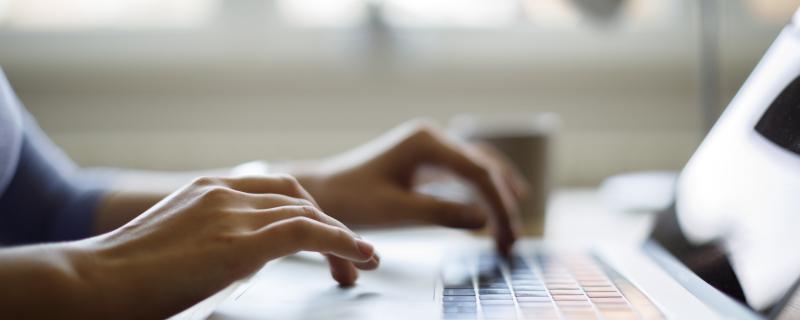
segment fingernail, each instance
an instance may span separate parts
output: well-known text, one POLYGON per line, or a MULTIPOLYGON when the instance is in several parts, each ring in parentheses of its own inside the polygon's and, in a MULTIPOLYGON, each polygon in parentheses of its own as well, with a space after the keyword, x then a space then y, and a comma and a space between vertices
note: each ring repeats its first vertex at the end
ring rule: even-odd
POLYGON ((380 257, 377 252, 374 252, 373 250, 373 254, 371 258, 370 259, 372 264, 376 265, 374 266, 379 266, 380 264, 380 257))
POLYGON ((364 256, 368 257, 373 255, 374 251, 374 247, 370 244, 362 240, 356 238, 356 242, 358 249, 364 256))

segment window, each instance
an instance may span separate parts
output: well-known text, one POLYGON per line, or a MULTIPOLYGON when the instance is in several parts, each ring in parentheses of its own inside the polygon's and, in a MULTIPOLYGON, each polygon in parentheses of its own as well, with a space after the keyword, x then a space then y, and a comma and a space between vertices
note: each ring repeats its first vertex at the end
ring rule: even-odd
POLYGON ((22 29, 53 30, 99 28, 123 28, 162 27, 188 27, 200 25, 210 20, 218 7, 218 0, 0 0, 0 26, 22 29))
POLYGON ((545 27, 575 26, 587 21, 632 21, 637 23, 670 20, 681 6, 682 1, 660 0, 409 0, 0 0, 0 27, 30 30, 132 29, 153 28, 190 28, 222 23, 259 28, 281 25, 290 27, 331 28, 344 28, 364 26, 377 21, 386 26, 397 28, 499 28, 521 25, 545 27))

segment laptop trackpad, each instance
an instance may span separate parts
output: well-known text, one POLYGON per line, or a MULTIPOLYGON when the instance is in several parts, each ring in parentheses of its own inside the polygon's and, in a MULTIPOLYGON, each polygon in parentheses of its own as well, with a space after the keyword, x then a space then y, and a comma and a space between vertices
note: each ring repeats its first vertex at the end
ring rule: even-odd
POLYGON ((374 271, 361 271, 356 285, 349 288, 339 287, 331 277, 327 265, 321 256, 304 253, 271 262, 214 311, 210 319, 360 319, 419 319, 436 318, 439 313, 435 301, 435 290, 443 253, 449 244, 432 245, 429 237, 422 237, 428 242, 406 241, 393 241, 389 239, 372 239, 381 254, 381 267, 374 271))

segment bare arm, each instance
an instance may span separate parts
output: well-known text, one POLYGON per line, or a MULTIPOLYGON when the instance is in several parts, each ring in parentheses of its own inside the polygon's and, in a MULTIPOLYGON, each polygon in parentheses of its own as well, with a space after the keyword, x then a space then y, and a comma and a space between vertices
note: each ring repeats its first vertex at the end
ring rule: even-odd
POLYGON ((140 171, 133 170, 120 173, 106 195, 100 200, 94 221, 93 234, 101 234, 113 230, 123 225, 148 209, 183 185, 200 176, 226 176, 232 170, 226 169, 191 172, 174 172, 140 171))
POLYGON ((374 269, 379 265, 373 247, 337 221, 320 211, 314 201, 295 179, 285 176, 263 176, 246 178, 204 178, 182 187, 125 225, 108 233, 78 241, 0 249, 0 314, 11 319, 23 318, 134 319, 167 317, 198 302, 235 281, 257 270, 267 261, 303 250, 321 252, 329 259, 333 278, 345 285, 353 284, 357 276, 355 268, 374 269))
POLYGON ((2 302, 3 315, 12 318, 30 317, 35 313, 37 317, 48 318, 65 317, 58 311, 71 310, 69 317, 82 318, 89 309, 96 306, 91 303, 85 285, 76 267, 76 260, 81 254, 74 245, 65 243, 55 244, 26 246, 0 250, 0 281, 4 289, 0 291, 0 298, 2 302))
POLYGON ((170 172, 158 171, 126 170, 119 173, 110 187, 110 191, 100 200, 94 221, 93 234, 100 234, 116 229, 131 220, 151 207, 171 193, 187 183, 201 176, 221 176, 219 177, 250 175, 260 175, 267 174, 266 163, 259 161, 253 161, 230 168, 223 168, 199 171, 170 172))
MULTIPOLYGON (((319 161, 282 163, 273 165, 271 171, 292 174, 317 199, 324 210, 349 225, 364 227, 417 224, 433 224, 462 228, 480 228, 488 221, 492 223, 499 250, 508 252, 516 236, 517 220, 516 203, 525 193, 524 181, 510 164, 485 146, 460 143, 449 138, 434 125, 424 121, 410 121, 369 143, 339 156, 319 161), (475 185, 489 205, 488 211, 479 206, 451 202, 415 193, 412 181, 419 168, 432 165, 462 176, 475 185)), ((197 172, 183 173, 131 172, 123 176, 116 192, 110 194, 102 201, 98 215, 95 220, 95 232, 100 233, 118 227, 146 210, 178 186, 195 177, 207 173, 197 172)), ((244 173, 266 173, 246 169, 248 163, 235 168, 215 170, 212 174, 222 176, 244 173)))

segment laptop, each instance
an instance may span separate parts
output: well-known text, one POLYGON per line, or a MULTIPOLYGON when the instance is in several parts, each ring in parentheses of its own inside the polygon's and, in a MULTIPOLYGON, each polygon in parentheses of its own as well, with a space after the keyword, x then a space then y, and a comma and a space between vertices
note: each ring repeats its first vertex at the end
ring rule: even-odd
POLYGON ((212 310, 211 319, 717 319, 800 319, 800 249, 800 213, 800 126, 800 11, 781 33, 681 173, 677 186, 675 205, 659 214, 652 232, 645 242, 628 245, 597 244, 586 250, 568 250, 539 239, 526 238, 517 243, 511 259, 502 259, 492 252, 490 240, 460 232, 427 229, 388 231, 369 239, 382 251, 382 267, 375 272, 363 272, 356 287, 338 288, 330 281, 324 261, 317 256, 301 254, 269 262, 261 271, 228 292, 212 310))

